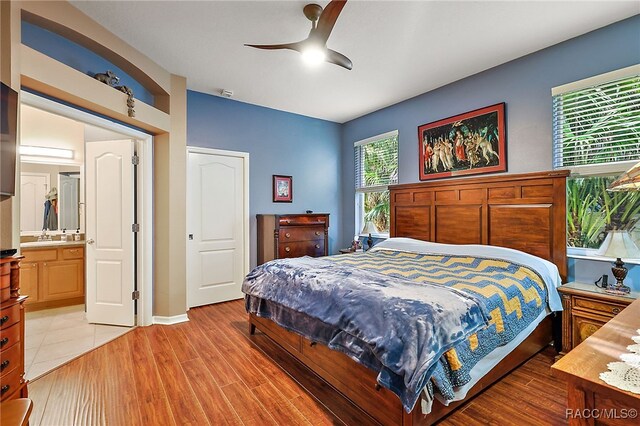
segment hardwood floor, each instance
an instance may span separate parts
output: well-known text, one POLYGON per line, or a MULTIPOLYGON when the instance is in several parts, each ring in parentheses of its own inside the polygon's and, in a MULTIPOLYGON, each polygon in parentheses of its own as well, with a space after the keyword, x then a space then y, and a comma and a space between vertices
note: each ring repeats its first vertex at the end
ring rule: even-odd
MULTIPOLYGON (((250 339, 242 301, 235 301, 192 309, 188 313, 191 321, 171 326, 140 327, 29 384, 29 394, 34 402, 30 425, 293 425, 365 424, 357 410, 311 374, 298 374, 303 380, 296 382, 274 363, 289 363, 294 370, 306 369, 260 333, 250 339), (306 386, 314 388, 319 401, 305 391, 306 386)), ((534 425, 565 424, 566 385, 550 375, 549 368, 553 361, 553 351, 545 351, 536 356, 444 420, 440 425, 534 425)))

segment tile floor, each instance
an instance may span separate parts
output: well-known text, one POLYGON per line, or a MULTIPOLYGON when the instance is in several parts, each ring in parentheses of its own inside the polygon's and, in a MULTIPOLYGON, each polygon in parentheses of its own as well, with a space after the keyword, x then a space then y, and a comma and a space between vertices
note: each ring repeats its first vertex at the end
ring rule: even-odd
POLYGON ((78 356, 92 349, 118 337, 132 329, 125 327, 91 324, 87 322, 84 310, 84 305, 71 306, 32 312, 26 312, 25 344, 25 356, 26 378, 32 380, 78 356))

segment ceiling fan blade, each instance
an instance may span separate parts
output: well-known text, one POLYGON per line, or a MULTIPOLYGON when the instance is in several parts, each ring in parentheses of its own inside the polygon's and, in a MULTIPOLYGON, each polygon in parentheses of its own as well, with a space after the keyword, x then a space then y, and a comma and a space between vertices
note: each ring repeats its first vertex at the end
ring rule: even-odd
POLYGON ((344 55, 331 49, 327 49, 326 62, 332 63, 340 66, 347 69, 347 70, 351 70, 353 66, 352 61, 344 55))
POLYGON ((287 49, 296 51, 300 52, 302 49, 302 42, 294 42, 296 43, 275 44, 267 45, 263 45, 245 44, 245 46, 261 49, 270 50, 287 49))
POLYGON ((319 40, 324 44, 326 43, 335 24, 347 0, 332 0, 324 9, 318 21, 317 26, 313 32, 313 37, 319 40))

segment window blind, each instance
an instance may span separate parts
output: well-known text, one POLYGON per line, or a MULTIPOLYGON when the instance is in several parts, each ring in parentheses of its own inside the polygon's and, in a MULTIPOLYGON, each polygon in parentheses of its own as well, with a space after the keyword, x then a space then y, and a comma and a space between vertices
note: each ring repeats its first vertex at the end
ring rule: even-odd
POLYGON ((559 93, 554 89, 553 102, 553 168, 584 168, 584 166, 609 164, 640 160, 640 73, 636 67, 633 75, 575 90, 559 93))
POLYGON ((398 131, 393 131, 358 142, 354 143, 355 169, 355 182, 356 190, 367 190, 378 189, 398 182, 398 131))

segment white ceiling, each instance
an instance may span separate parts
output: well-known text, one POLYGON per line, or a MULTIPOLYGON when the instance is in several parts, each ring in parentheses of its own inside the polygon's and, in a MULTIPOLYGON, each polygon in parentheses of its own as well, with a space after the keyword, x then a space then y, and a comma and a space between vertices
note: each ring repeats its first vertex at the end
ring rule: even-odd
MULTIPOLYGON (((349 56, 354 65, 351 71, 326 63, 314 69, 307 67, 296 52, 259 50, 243 46, 244 43, 267 44, 299 41, 307 37, 311 25, 302 13, 302 8, 310 1, 71 1, 75 6, 172 73, 186 76, 188 89, 218 95, 221 89, 232 89, 236 100, 342 123, 371 112, 631 16, 640 13, 640 1, 350 1, 344 8, 328 41, 328 47, 349 56)), ((324 0, 317 2, 324 7, 328 2, 324 0)))

